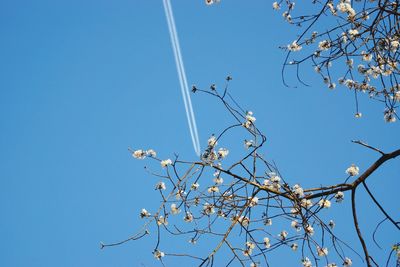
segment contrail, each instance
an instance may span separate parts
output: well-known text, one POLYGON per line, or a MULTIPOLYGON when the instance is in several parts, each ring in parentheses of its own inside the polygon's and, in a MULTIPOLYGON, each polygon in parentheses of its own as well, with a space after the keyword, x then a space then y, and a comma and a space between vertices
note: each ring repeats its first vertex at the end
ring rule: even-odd
POLYGON ((200 157, 200 147, 198 133, 190 96, 190 93, 187 82, 184 66, 182 59, 180 47, 173 14, 172 11, 170 0, 163 0, 164 8, 167 19, 169 31, 173 49, 177 70, 183 99, 185 108, 192 141, 195 152, 200 157))

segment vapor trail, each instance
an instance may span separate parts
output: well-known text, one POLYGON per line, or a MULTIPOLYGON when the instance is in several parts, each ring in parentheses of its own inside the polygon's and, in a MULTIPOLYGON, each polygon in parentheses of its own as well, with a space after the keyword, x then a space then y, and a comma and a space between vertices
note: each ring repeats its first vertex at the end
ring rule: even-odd
POLYGON ((175 25, 174 17, 172 11, 170 0, 163 0, 164 8, 167 19, 169 31, 173 49, 177 70, 183 99, 187 118, 192 141, 195 152, 200 157, 200 147, 198 134, 196 122, 191 102, 190 93, 187 82, 185 70, 182 58, 181 53, 178 37, 175 25))

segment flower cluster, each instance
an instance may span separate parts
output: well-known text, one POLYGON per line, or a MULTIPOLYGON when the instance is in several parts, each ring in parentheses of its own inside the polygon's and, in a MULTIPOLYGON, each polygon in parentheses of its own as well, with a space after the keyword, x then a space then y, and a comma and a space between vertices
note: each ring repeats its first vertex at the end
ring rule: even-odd
POLYGON ((253 115, 253 112, 252 111, 248 111, 246 114, 246 120, 243 124, 244 127, 248 129, 249 129, 253 126, 255 121, 256 121, 256 119, 253 115))
POLYGON ((304 191, 302 187, 299 186, 301 185, 296 184, 294 185, 292 190, 295 195, 297 196, 295 197, 302 198, 304 195, 304 191))
POLYGON ((267 187, 268 189, 272 190, 279 191, 281 187, 280 182, 281 182, 281 178, 274 172, 269 172, 271 173, 267 173, 268 178, 264 180, 263 185, 267 187))
POLYGON ((216 160, 222 160, 228 156, 229 152, 229 150, 225 148, 220 148, 217 150, 216 151, 216 147, 218 144, 217 138, 213 135, 208 139, 208 143, 207 147, 202 155, 202 160, 206 161, 204 162, 212 163, 216 160))

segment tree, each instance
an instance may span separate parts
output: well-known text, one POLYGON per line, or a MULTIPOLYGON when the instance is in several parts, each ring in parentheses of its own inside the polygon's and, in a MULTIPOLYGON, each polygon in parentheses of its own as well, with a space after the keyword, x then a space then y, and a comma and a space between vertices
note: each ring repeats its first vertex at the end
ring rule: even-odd
MULTIPOLYGON (((161 180, 154 186, 160 195, 161 203, 157 209, 143 208, 139 216, 146 220, 142 228, 134 235, 117 243, 101 244, 102 248, 119 245, 151 234, 155 240, 153 255, 163 264, 164 257, 191 257, 197 266, 212 266, 222 248, 230 251, 230 258, 225 260, 225 265, 254 266, 269 266, 269 252, 286 247, 301 252, 300 262, 304 266, 352 266, 351 253, 357 253, 335 230, 335 220, 328 219, 329 208, 344 201, 351 201, 352 217, 348 219, 355 231, 362 246, 365 266, 393 265, 400 266, 400 243, 394 244, 388 252, 387 263, 378 263, 369 252, 365 236, 359 225, 357 193, 364 189, 380 211, 382 218, 376 229, 388 222, 396 235, 400 229, 400 222, 388 212, 366 184, 369 177, 386 162, 400 156, 400 149, 386 152, 358 140, 352 142, 378 154, 377 159, 362 173, 356 165, 348 165, 344 179, 332 185, 321 185, 320 180, 315 187, 304 188, 298 183, 291 182, 282 175, 276 164, 263 156, 262 148, 267 138, 257 126, 255 115, 250 111, 245 111, 230 94, 228 86, 232 78, 228 75, 225 89, 219 91, 214 85, 206 90, 193 87, 193 93, 203 93, 218 99, 232 117, 233 123, 217 135, 212 135, 208 140, 207 146, 198 161, 186 161, 177 155, 172 159, 161 159, 153 149, 129 149, 135 159, 149 159, 162 167, 162 173, 147 167, 148 172, 161 180), (168 252, 160 246, 160 240, 169 235, 187 237, 193 245, 200 239, 208 238, 210 247, 207 255, 168 252), (236 159, 231 159, 229 164, 225 163, 230 150, 219 146, 224 137, 239 130, 244 136, 242 155, 236 159), (270 230, 272 224, 281 226, 279 234, 270 230)), ((382 27, 386 29, 386 38, 398 38, 386 24, 397 18, 397 6, 392 3, 378 1, 364 2, 363 12, 357 13, 349 1, 341 1, 336 7, 329 1, 322 3, 316 1, 312 4, 321 8, 316 15, 292 17, 294 2, 287 1, 273 4, 274 9, 279 9, 284 3, 287 9, 283 14, 288 22, 300 25, 306 24, 306 30, 291 44, 286 47, 288 52, 284 66, 296 66, 297 71, 301 64, 311 60, 331 89, 335 88, 330 72, 331 63, 343 61, 348 66, 342 82, 357 94, 362 91, 372 94, 374 99, 382 101, 386 104, 385 120, 392 123, 397 116, 395 109, 398 101, 397 74, 397 49, 392 49, 393 44, 382 45, 382 27), (321 34, 313 33, 309 39, 302 39, 322 17, 331 14, 341 18, 339 25, 321 34), (300 60, 289 61, 292 52, 300 51, 304 45, 310 47, 321 37, 317 50, 300 60), (370 62, 366 70, 355 72, 349 63, 350 57, 361 58, 370 62), (370 86, 363 88, 364 82, 370 84, 374 69, 378 71, 377 78, 383 87, 379 90, 370 86), (359 30, 365 26, 365 16, 380 13, 372 26, 364 31, 359 30), (359 83, 355 79, 356 74, 365 80, 359 83), (335 37, 336 31, 346 32, 335 37), (351 35, 345 27, 352 27, 351 35), (367 35, 377 36, 375 41, 367 35), (391 85, 390 91, 386 87, 387 83, 391 85)))
MULTIPOLYGON (((154 257, 160 260, 166 255, 188 257, 198 260, 199 266, 208 266, 212 264, 221 246, 227 246, 233 255, 228 264, 236 261, 243 266, 249 262, 255 266, 264 260, 268 266, 267 253, 282 246, 289 246, 294 250, 300 249, 304 256, 301 260, 304 266, 312 266, 312 262, 324 261, 328 254, 336 254, 337 258, 342 260, 344 266, 351 266, 352 261, 344 252, 351 249, 334 230, 335 224, 333 220, 326 221, 322 214, 331 207, 332 202, 342 203, 346 194, 351 200, 352 212, 353 216, 352 220, 363 248, 367 266, 378 265, 370 254, 358 224, 356 194, 361 186, 367 191, 370 197, 382 212, 383 218, 382 222, 387 221, 393 224, 394 228, 400 230, 400 223, 388 214, 368 188, 366 181, 382 164, 400 155, 400 149, 387 153, 359 141, 352 141, 381 155, 367 170, 360 174, 358 166, 352 165, 346 170, 347 176, 343 181, 336 184, 311 188, 303 188, 298 184, 289 184, 281 175, 275 164, 266 160, 262 155, 261 148, 267 139, 256 126, 256 119, 250 111, 244 112, 231 97, 227 88, 221 93, 214 89, 204 90, 193 88, 194 92, 203 92, 219 99, 236 122, 217 135, 209 138, 207 147, 199 161, 189 162, 181 159, 177 156, 173 159, 160 160, 154 150, 130 150, 134 158, 141 159, 149 158, 159 163, 165 170, 161 173, 148 171, 162 180, 154 187, 159 191, 162 202, 154 214, 144 209, 140 212, 140 216, 147 221, 137 234, 123 241, 112 244, 102 244, 102 248, 117 245, 149 235, 148 229, 154 224, 157 230, 157 244, 154 249, 154 257), (175 235, 190 236, 192 244, 205 236, 219 236, 220 240, 207 256, 183 254, 164 253, 159 246, 162 231, 175 235), (230 153, 226 148, 218 148, 219 140, 237 128, 241 129, 251 138, 244 141, 246 151, 243 156, 228 166, 223 166, 224 158, 230 153), (284 230, 277 236, 270 232, 267 227, 277 222, 285 226, 289 224, 297 233, 293 235, 284 230), (246 242, 242 245, 230 237, 241 231, 246 237, 246 242), (211 171, 214 177, 213 181, 207 183, 211 171), (328 252, 328 244, 335 249, 328 252), (172 227, 170 221, 175 222, 172 227)), ((389 256, 388 261, 392 260, 392 253, 399 253, 399 244, 395 244, 389 256)), ((326 266, 337 266, 332 262, 326 261, 326 266)))
POLYGON ((375 0, 366 0, 314 1, 308 4, 301 3, 301 7, 306 8, 311 5, 307 11, 300 11, 300 15, 295 12, 295 1, 285 1, 273 2, 273 9, 278 10, 284 8, 282 15, 288 23, 298 26, 302 29, 300 35, 290 44, 283 48, 288 51, 282 71, 283 75, 287 66, 295 67, 299 81, 304 84, 299 75, 300 65, 310 63, 329 89, 336 89, 336 81, 354 92, 356 107, 355 117, 361 117, 358 104, 358 94, 363 93, 368 94, 371 99, 382 102, 385 106, 384 115, 385 122, 393 122, 399 118, 396 111, 400 101, 399 71, 398 67, 400 30, 399 25, 399 1, 375 0), (342 77, 333 77, 331 73, 336 66, 342 73, 342 77), (292 53, 299 53, 299 58, 291 59, 292 53))

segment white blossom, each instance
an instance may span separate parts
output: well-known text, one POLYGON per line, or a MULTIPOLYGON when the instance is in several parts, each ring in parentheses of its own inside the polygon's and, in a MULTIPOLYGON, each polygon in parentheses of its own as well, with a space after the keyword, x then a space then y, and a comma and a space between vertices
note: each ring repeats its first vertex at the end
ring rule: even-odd
POLYGON ((352 265, 352 260, 350 258, 346 257, 344 260, 343 265, 344 267, 348 267, 352 265))
POLYGON ((266 248, 270 248, 271 247, 270 240, 268 237, 264 237, 263 242, 263 243, 265 247, 266 248))
POLYGON ((175 198, 178 200, 182 199, 187 193, 183 190, 181 189, 177 191, 175 195, 175 198))
POLYGON ((298 247, 298 244, 297 243, 293 243, 292 245, 291 243, 291 248, 293 251, 297 251, 298 247))
POLYGON ((328 86, 329 89, 335 89, 336 88, 336 84, 334 83, 329 83, 328 86))
POLYGON ((336 12, 335 8, 334 7, 332 2, 328 2, 327 5, 329 8, 332 14, 333 15, 337 15, 336 12))
POLYGON ((391 123, 396 121, 396 118, 394 109, 386 109, 384 112, 384 120, 387 122, 391 123))
POLYGON ((253 242, 247 241, 245 245, 246 247, 246 248, 243 252, 244 256, 249 256, 251 255, 254 248, 255 248, 255 244, 253 242))
POLYGON ((173 203, 173 205, 172 203, 170 207, 171 209, 171 213, 175 215, 179 213, 180 213, 181 210, 179 209, 175 203, 173 203))
POLYGON ((394 93, 393 99, 399 102, 400 102, 400 91, 398 91, 394 93))
POLYGON ((254 249, 255 248, 255 244, 253 242, 247 241, 246 243, 246 247, 249 249, 254 249))
POLYGON ((372 55, 371 53, 368 53, 364 51, 361 52, 362 56, 362 60, 365 61, 371 61, 373 56, 372 55))
POLYGON ((258 203, 258 199, 259 201, 258 197, 249 197, 249 207, 253 207, 257 205, 258 203))
POLYGON ((345 32, 342 32, 341 39, 342 43, 345 43, 343 44, 347 43, 348 40, 347 35, 345 32))
POLYGON ((149 157, 154 157, 152 158, 156 157, 157 154, 156 153, 153 149, 149 149, 146 151, 146 155, 149 157))
POLYGON ((337 5, 337 8, 340 12, 345 13, 347 12, 350 7, 351 9, 351 5, 347 3, 341 2, 337 5))
POLYGON ((154 259, 155 257, 158 261, 159 260, 166 255, 165 254, 165 253, 161 251, 157 250, 155 252, 154 250, 153 256, 154 254, 154 259))
POLYGON ((291 43, 292 44, 287 45, 288 50, 293 52, 300 51, 302 48, 303 47, 296 43, 298 42, 296 40, 291 43))
POLYGON ((390 42, 391 51, 394 52, 397 50, 400 44, 400 42, 398 40, 394 40, 390 42))
POLYGON ((147 210, 143 208, 140 213, 140 216, 141 218, 150 217, 151 215, 147 210))
POLYGON ((250 221, 250 220, 249 218, 244 216, 240 216, 237 220, 241 225, 245 227, 249 225, 250 221))
POLYGON ((167 160, 162 160, 160 163, 163 168, 164 168, 169 165, 172 165, 172 163, 171 159, 165 159, 167 160))
POLYGON ((354 60, 353 59, 350 59, 346 60, 346 64, 350 67, 348 68, 353 68, 354 60))
POLYGON ((222 217, 225 218, 226 216, 226 215, 222 210, 218 210, 217 215, 218 217, 222 217))
POLYGON ((208 146, 213 147, 215 147, 218 143, 216 138, 213 134, 208 140, 208 146))
POLYGON ((157 224, 160 225, 168 225, 168 222, 166 218, 162 216, 159 216, 157 219, 157 224))
POLYGON ((243 250, 243 255, 247 257, 248 257, 252 254, 252 250, 250 249, 247 249, 243 250))
POLYGON ((217 3, 221 2, 219 1, 221 0, 205 0, 205 4, 209 6, 210 5, 217 3))
POLYGON ((305 232, 309 234, 309 235, 313 235, 314 234, 314 230, 312 226, 311 225, 307 225, 305 228, 305 232))
POLYGON ((365 65, 359 64, 357 68, 357 69, 360 74, 366 75, 368 73, 368 69, 364 66, 365 65))
POLYGON ((223 194, 224 198, 229 199, 233 199, 233 194, 229 191, 225 191, 223 194))
POLYGON ((155 187, 156 190, 166 190, 166 186, 164 182, 158 182, 155 187))
POLYGON ((357 176, 359 173, 359 167, 358 167, 354 164, 353 164, 348 168, 346 169, 346 173, 350 176, 357 176))
POLYGON ((146 152, 140 149, 141 150, 135 150, 132 154, 133 157, 137 159, 144 159, 146 156, 146 152))
POLYGON ((214 186, 209 187, 207 191, 209 192, 207 193, 218 193, 219 192, 219 188, 218 187, 214 185, 214 186))
POLYGON ((280 6, 278 2, 274 2, 272 5, 273 9, 275 10, 279 10, 280 8, 280 6))
POLYGON ((224 148, 221 148, 219 149, 217 155, 218 153, 218 159, 222 159, 226 157, 229 153, 229 150, 228 150, 224 148))
POLYGON ((295 195, 299 198, 303 197, 304 196, 304 192, 302 187, 299 186, 301 185, 295 184, 293 187, 293 191, 295 195))
POLYGON ((344 83, 349 89, 350 89, 354 88, 357 84, 356 82, 350 79, 346 79, 344 83))
POLYGON ((350 18, 355 16, 356 12, 355 11, 352 7, 350 1, 342 1, 337 5, 337 9, 342 13, 347 13, 350 18))
POLYGON ((193 190, 197 190, 199 187, 200 186, 199 183, 195 182, 197 183, 193 183, 191 186, 192 191, 193 190))
POLYGON ((263 180, 263 185, 270 189, 278 191, 281 187, 280 183, 281 179, 277 174, 273 172, 266 174, 271 178, 263 180))
POLYGON ((246 116, 246 120, 244 124, 242 125, 246 128, 250 128, 253 125, 256 120, 257 119, 253 116, 253 112, 251 111, 247 111, 246 116))
POLYGON ((278 236, 280 237, 280 239, 284 241, 284 239, 285 241, 288 235, 288 232, 284 230, 282 231, 281 232, 278 236))
POLYGON ((301 206, 305 208, 309 208, 312 207, 313 204, 311 200, 307 199, 302 199, 301 202, 301 206))
POLYGON ((220 185, 224 182, 223 178, 221 177, 215 177, 213 180, 215 184, 220 185))
POLYGON ((300 209, 296 206, 292 208, 290 212, 291 212, 292 215, 296 215, 300 214, 300 209))
POLYGON ((369 15, 368 11, 363 11, 361 15, 361 18, 364 20, 368 20, 370 18, 369 15))
POLYGON ((203 211, 206 215, 210 215, 215 213, 215 210, 213 205, 208 203, 205 203, 203 207, 203 211))
POLYGON ((193 217, 192 213, 191 213, 188 211, 187 211, 185 216, 184 219, 185 222, 192 222, 193 221, 193 217))
POLYGON ((269 226, 273 225, 272 224, 272 219, 268 218, 264 219, 264 225, 269 226))
POLYGON ((318 205, 322 208, 330 208, 331 206, 331 202, 329 200, 325 199, 321 199, 318 203, 318 205))
POLYGON ((318 256, 323 257, 328 255, 328 249, 326 248, 317 247, 317 252, 318 256))
POLYGON ((306 267, 312 267, 312 263, 310 259, 307 257, 305 257, 302 261, 303 266, 306 267))
POLYGON ((245 140, 244 143, 245 148, 248 149, 249 149, 249 148, 254 146, 254 141, 252 140, 245 140))
POLYGON ((294 220, 291 222, 291 227, 295 229, 296 231, 300 231, 301 230, 301 226, 298 221, 294 220))
POLYGON ((318 46, 319 50, 324 51, 328 50, 331 46, 331 45, 330 41, 326 40, 322 40, 324 41, 319 42, 319 45, 318 46))
POLYGON ((286 11, 282 13, 283 18, 284 17, 287 22, 292 23, 292 18, 290 14, 288 14, 290 13, 286 11))
POLYGON ((348 30, 348 32, 350 39, 355 40, 355 39, 359 33, 357 29, 352 29, 348 30))
POLYGON ((334 197, 335 197, 337 203, 338 202, 342 202, 344 199, 344 193, 341 191, 340 191, 336 193, 334 197))

